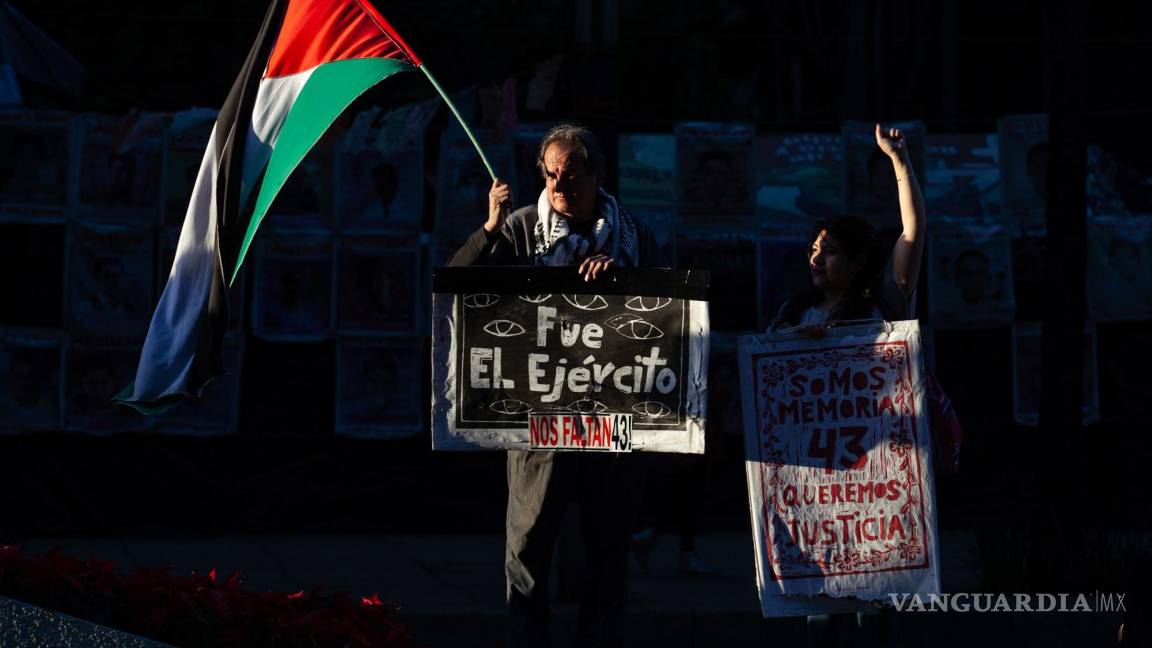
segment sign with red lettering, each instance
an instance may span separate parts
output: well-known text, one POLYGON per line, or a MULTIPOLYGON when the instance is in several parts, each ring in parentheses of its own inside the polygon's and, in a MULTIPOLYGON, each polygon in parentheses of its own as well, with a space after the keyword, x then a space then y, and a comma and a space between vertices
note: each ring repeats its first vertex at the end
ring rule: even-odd
POLYGON ((939 564, 936 534, 930 434, 925 408, 919 327, 915 320, 828 329, 828 334, 817 339, 788 333, 740 338, 740 369, 746 445, 746 463, 760 596, 765 617, 840 611, 845 603, 859 605, 861 600, 887 600, 888 594, 939 592, 939 564))
POLYGON ((551 414, 529 414, 529 436, 531 450, 568 450, 622 452, 631 452, 632 414, 617 414, 609 415, 595 414, 551 413, 551 414))
POLYGON ((704 300, 707 276, 698 271, 644 269, 614 271, 610 279, 586 282, 574 268, 471 267, 438 269, 434 277, 432 446, 446 450, 501 449, 533 450, 703 452, 707 370, 708 310, 704 300))

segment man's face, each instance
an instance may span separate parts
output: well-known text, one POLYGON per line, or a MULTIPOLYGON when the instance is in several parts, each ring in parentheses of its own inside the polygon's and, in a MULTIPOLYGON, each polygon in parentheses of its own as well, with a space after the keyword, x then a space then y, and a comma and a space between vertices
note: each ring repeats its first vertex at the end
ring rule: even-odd
POLYGON ((567 146, 559 143, 552 143, 544 154, 546 190, 551 207, 565 217, 576 222, 581 222, 594 218, 596 211, 597 190, 602 180, 602 174, 590 173, 586 168, 584 161, 567 146))

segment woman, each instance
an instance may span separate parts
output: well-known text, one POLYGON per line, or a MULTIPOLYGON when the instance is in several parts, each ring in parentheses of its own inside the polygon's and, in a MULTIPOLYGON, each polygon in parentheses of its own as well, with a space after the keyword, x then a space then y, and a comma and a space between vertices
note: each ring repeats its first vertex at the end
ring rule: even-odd
MULTIPOLYGON (((897 128, 884 130, 876 123, 875 134, 878 147, 891 160, 895 173, 902 225, 902 231, 886 264, 872 227, 866 220, 858 217, 842 217, 819 225, 808 255, 813 289, 785 302, 770 325, 771 330, 793 326, 799 332, 815 336, 821 335, 826 327, 841 321, 879 319, 891 321, 915 318, 913 298, 923 256, 926 229, 924 200, 910 161, 906 136, 897 128)), ((857 614, 855 618, 841 614, 808 616, 809 638, 835 642, 838 635, 850 636, 872 615, 857 614)))
POLYGON ((926 229, 924 199, 911 164, 905 134, 898 128, 884 130, 876 123, 875 134, 878 148, 891 159, 895 173, 902 225, 903 229, 886 265, 871 224, 859 217, 842 217, 820 225, 809 252, 809 267, 812 279, 812 290, 786 301, 772 322, 769 328, 799 327, 802 331, 814 333, 836 321, 866 319, 902 320, 914 318, 913 296, 922 262, 926 229))

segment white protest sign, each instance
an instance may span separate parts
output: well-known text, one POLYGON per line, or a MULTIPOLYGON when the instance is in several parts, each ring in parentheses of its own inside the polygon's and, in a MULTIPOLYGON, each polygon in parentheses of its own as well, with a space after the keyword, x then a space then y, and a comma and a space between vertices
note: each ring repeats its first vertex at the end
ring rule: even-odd
POLYGON ((937 546, 930 434, 925 406, 919 326, 913 321, 831 328, 823 338, 785 334, 741 337, 739 354, 746 448, 746 463, 759 589, 764 616, 783 616, 857 609, 865 601, 888 600, 888 593, 939 593, 939 556, 937 546))

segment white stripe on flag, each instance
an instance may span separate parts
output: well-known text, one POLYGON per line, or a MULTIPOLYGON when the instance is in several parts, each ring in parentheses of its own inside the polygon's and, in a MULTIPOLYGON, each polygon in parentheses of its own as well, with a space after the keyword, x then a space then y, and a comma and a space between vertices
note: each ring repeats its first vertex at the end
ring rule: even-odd
POLYGON ((254 183, 269 161, 281 128, 289 111, 315 68, 288 76, 261 79, 252 111, 251 123, 247 129, 243 175, 241 181, 240 206, 247 205, 250 192, 254 189, 254 183))
POLYGON ((153 316, 143 348, 132 395, 129 400, 150 402, 174 394, 190 395, 188 381, 197 349, 197 329, 208 306, 215 271, 220 273, 216 219, 216 192, 219 161, 216 156, 219 121, 213 128, 194 186, 191 198, 179 239, 170 275, 153 316))

